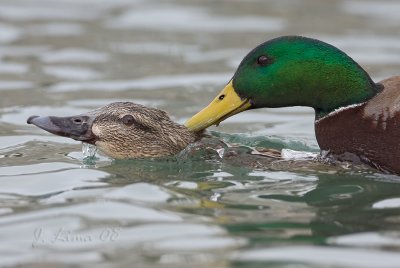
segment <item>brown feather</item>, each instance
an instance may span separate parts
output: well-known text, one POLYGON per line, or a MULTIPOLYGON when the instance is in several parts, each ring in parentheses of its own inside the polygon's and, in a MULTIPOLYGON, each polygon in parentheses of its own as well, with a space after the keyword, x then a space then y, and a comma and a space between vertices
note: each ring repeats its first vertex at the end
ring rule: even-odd
POLYGON ((346 107, 331 113, 319 120, 315 121, 315 129, 316 135, 320 148, 340 157, 344 157, 348 153, 354 154, 359 157, 362 161, 374 166, 381 170, 400 174, 400 76, 396 76, 384 80, 380 82, 384 87, 383 91, 367 102, 359 105, 346 107))

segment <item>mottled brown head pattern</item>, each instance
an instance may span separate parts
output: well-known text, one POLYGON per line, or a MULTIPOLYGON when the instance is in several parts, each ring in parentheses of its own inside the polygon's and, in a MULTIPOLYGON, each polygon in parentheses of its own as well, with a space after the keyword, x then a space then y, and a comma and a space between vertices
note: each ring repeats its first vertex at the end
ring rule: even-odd
POLYGON ((115 102, 89 113, 91 115, 96 115, 92 127, 92 132, 97 138, 95 145, 106 154, 114 158, 119 159, 153 157, 161 157, 175 154, 182 150, 190 143, 195 141, 199 136, 191 132, 185 127, 174 122, 170 119, 167 113, 161 110, 144 106, 130 102, 115 102))

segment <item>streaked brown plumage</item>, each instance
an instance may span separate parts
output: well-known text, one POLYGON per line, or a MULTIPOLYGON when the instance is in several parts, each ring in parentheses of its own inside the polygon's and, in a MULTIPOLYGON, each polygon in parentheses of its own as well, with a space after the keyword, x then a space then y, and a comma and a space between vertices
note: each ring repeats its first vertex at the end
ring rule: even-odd
POLYGON ((96 145, 102 151, 106 154, 116 159, 144 158, 151 157, 161 157, 176 154, 186 147, 189 143, 195 142, 202 135, 191 132, 184 126, 176 123, 172 121, 166 112, 158 109, 146 107, 142 105, 129 102, 115 102, 90 112, 78 116, 66 117, 41 117, 33 116, 28 119, 28 122, 54 134, 71 138, 96 145))

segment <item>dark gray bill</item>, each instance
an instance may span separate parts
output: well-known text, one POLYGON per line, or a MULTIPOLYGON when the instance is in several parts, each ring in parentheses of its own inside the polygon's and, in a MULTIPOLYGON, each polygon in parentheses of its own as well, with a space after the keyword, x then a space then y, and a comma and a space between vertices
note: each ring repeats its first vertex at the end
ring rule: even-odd
POLYGON ((96 143, 96 136, 92 132, 92 125, 94 120, 94 116, 84 115, 77 115, 79 116, 66 117, 44 116, 45 117, 36 116, 32 116, 27 119, 27 123, 32 124, 44 130, 56 135, 71 138, 75 140, 81 141, 92 144, 96 143))

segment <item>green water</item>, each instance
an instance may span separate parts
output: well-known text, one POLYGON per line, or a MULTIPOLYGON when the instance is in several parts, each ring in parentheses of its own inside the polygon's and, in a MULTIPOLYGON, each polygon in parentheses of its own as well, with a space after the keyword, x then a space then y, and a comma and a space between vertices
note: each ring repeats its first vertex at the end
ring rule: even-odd
POLYGON ((128 100, 168 111, 175 121, 182 123, 209 102, 231 77, 242 57, 253 47, 267 39, 286 34, 300 34, 321 39, 339 47, 349 54, 369 72, 375 81, 400 73, 399 3, 395 1, 322 1, 312 0, 254 1, 104 0, 2 0, 0 4, 0 267, 297 267, 400 267, 400 180, 398 176, 381 174, 375 170, 346 163, 325 163, 311 159, 271 159, 251 154, 253 148, 260 147, 298 151, 302 155, 319 152, 314 135, 312 110, 300 107, 250 111, 237 115, 210 129, 210 138, 191 146, 177 156, 161 160, 115 161, 99 154, 95 160, 83 160, 81 144, 64 138, 53 136, 25 123, 30 115, 72 115, 91 110, 114 101, 128 100))

